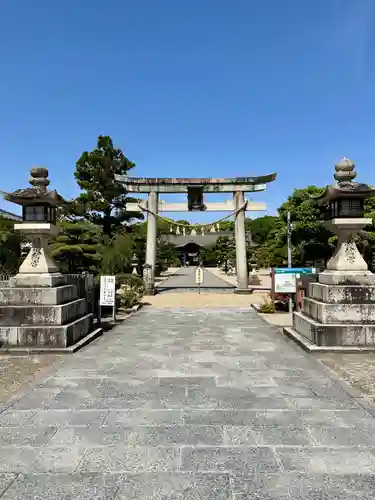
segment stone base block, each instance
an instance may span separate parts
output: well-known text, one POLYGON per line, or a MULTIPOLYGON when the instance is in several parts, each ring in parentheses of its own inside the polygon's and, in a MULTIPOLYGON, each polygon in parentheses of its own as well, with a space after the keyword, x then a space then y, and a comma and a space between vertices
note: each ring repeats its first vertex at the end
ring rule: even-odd
POLYGON ((327 270, 319 274, 319 283, 330 285, 375 285, 375 275, 369 271, 333 271, 327 270))
MULTIPOLYGON (((372 346, 320 346, 316 345, 309 340, 305 337, 299 334, 294 328, 290 327, 284 327, 282 332, 302 347, 306 351, 310 353, 332 352, 339 353, 356 353, 371 352, 375 352, 375 346, 371 347, 372 346)), ((351 387, 351 391, 353 390, 351 387)))
POLYGON ((328 285, 320 283, 310 283, 310 297, 319 301, 332 304, 364 304, 375 303, 375 286, 345 285, 328 285))
POLYGON ((375 324, 346 324, 338 323, 324 324, 313 319, 299 312, 293 313, 293 321, 294 329, 301 335, 313 343, 318 346, 370 346, 375 347, 375 324))
POLYGON ((86 314, 86 303, 85 299, 78 299, 62 305, 40 305, 18 306, 14 305, 0 306, 0 324, 5 327, 7 326, 46 325, 64 325, 86 314))
POLYGON ((324 324, 334 324, 338 323, 347 324, 375 324, 375 303, 359 304, 325 303, 306 296, 303 300, 303 313, 317 321, 324 324))
POLYGON ((3 326, 0 327, 0 348, 15 347, 22 347, 27 348, 32 347, 55 348, 63 348, 74 344, 87 335, 91 331, 93 318, 93 314, 88 314, 65 325, 42 326, 36 325, 30 326, 11 326, 7 327, 3 326))
POLYGON ((31 287, 55 287, 67 284, 65 276, 59 273, 49 274, 50 273, 40 274, 35 274, 19 273, 14 277, 10 278, 9 283, 10 287, 30 288, 31 287))
POLYGON ((72 285, 65 285, 53 288, 9 288, 9 287, 0 289, 0 305, 13 305, 17 306, 34 304, 35 305, 55 305, 62 304, 76 300, 78 296, 76 288, 72 285))
POLYGON ((252 292, 253 291, 247 288, 235 288, 234 291, 234 293, 241 294, 251 294, 252 292))

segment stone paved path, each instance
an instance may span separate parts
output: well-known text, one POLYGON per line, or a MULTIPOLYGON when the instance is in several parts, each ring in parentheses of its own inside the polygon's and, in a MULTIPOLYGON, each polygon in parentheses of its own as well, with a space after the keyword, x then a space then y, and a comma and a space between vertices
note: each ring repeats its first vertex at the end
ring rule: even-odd
POLYGON ((310 357, 247 309, 209 309, 195 310, 145 308, 118 327, 73 356, 65 358, 29 388, 27 393, 9 402, 0 415, 0 499, 73 500, 205 500, 374 499, 375 483, 375 418, 360 405, 360 399, 352 399, 317 361, 310 357))
MULTIPOLYGON (((179 268, 176 273, 165 280, 157 286, 158 289, 163 290, 163 294, 167 291, 177 292, 179 288, 183 290, 190 289, 197 289, 195 273, 196 275, 196 267, 190 267, 188 268, 179 268)), ((201 287, 203 289, 208 290, 210 289, 216 293, 220 290, 232 292, 235 287, 226 281, 205 268, 204 271, 204 282, 201 287)))

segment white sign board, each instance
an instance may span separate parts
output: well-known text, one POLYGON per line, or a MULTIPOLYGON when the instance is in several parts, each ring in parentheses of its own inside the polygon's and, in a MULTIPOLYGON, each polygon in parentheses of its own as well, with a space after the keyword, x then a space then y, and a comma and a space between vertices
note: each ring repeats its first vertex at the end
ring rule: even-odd
POLYGON ((204 273, 203 268, 199 267, 196 270, 196 284, 200 284, 199 285, 203 283, 204 275, 204 273))
POLYGON ((274 291, 277 293, 296 293, 296 273, 287 273, 283 274, 275 273, 274 276, 274 291))
POLYGON ((100 276, 100 306, 115 306, 115 276, 100 276))

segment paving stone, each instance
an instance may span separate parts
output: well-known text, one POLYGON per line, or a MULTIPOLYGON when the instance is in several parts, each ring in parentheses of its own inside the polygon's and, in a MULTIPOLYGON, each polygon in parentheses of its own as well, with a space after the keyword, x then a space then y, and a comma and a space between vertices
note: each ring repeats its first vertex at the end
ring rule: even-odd
POLYGON ((217 471, 230 472, 236 474, 240 474, 244 471, 264 471, 262 470, 275 471, 279 469, 272 449, 265 447, 245 447, 241 448, 229 447, 182 447, 182 463, 181 470, 190 471, 217 471))
POLYGON ((307 426, 307 428, 315 442, 314 444, 332 446, 371 446, 375 447, 375 434, 369 431, 367 427, 362 428, 354 427, 346 427, 322 425, 307 426))
POLYGON ((282 398, 265 398, 256 397, 250 390, 222 387, 216 387, 218 388, 205 390, 197 389, 188 389, 188 395, 186 399, 186 406, 190 408, 207 408, 238 409, 287 409, 289 404, 282 398))
POLYGON ((314 397, 316 398, 285 398, 285 402, 289 408, 292 408, 298 410, 323 409, 330 410, 348 410, 352 409, 356 410, 360 410, 362 409, 359 403, 353 399, 344 400, 344 401, 333 399, 314 397))
POLYGON ((0 427, 21 427, 31 419, 36 412, 33 410, 5 410, 0 415, 0 427))
POLYGON ((34 412, 32 417, 27 422, 27 427, 32 426, 47 426, 60 427, 83 426, 100 426, 108 415, 109 411, 105 410, 58 410, 52 409, 54 410, 41 410, 34 412))
POLYGON ((296 416, 303 424, 303 426, 311 425, 316 426, 320 425, 329 426, 332 428, 338 427, 343 428, 352 428, 353 426, 357 426, 361 429, 366 428, 368 432, 375 431, 375 418, 362 409, 360 410, 323 410, 319 408, 312 408, 307 410, 302 410, 297 412, 296 416))
POLYGON ((334 448, 315 447, 313 448, 276 448, 276 453, 280 460, 285 471, 297 471, 314 474, 375 474, 375 457, 368 448, 364 450, 354 447, 346 448, 342 447, 338 448, 334 448))
POLYGON ((177 425, 173 426, 149 426, 146 428, 147 436, 147 444, 151 446, 185 445, 214 445, 218 446, 222 444, 224 439, 222 427, 217 426, 193 425, 177 425))
POLYGON ((120 444, 124 446, 145 446, 147 443, 147 431, 144 429, 131 429, 119 427, 71 427, 57 430, 50 442, 50 446, 82 446, 87 447, 104 446, 108 446, 120 444))
POLYGON ((122 480, 122 476, 110 475, 55 474, 33 474, 35 475, 20 476, 6 492, 2 498, 6 500, 63 500, 114 500, 122 480))
POLYGON ((275 474, 263 473, 262 472, 251 476, 239 476, 232 478, 231 482, 234 500, 262 499, 275 500, 340 500, 338 499, 351 500, 370 499, 370 490, 366 484, 366 478, 359 479, 355 476, 337 475, 333 476, 296 474, 285 472, 275 474))
POLYGON ((196 474, 169 474, 162 473, 158 474, 143 474, 135 476, 127 476, 123 479, 115 500, 144 500, 148 499, 159 500, 225 500, 231 498, 230 476, 223 474, 206 474, 202 475, 196 474))
POLYGON ((0 472, 16 472, 20 473, 47 472, 72 472, 78 465, 84 454, 84 449, 60 447, 16 447, 2 446, 0 449, 0 472))
POLYGON ((250 427, 230 426, 224 426, 225 445, 264 445, 268 446, 275 445, 290 445, 299 446, 312 444, 316 443, 310 435, 307 429, 296 428, 292 426, 270 425, 266 425, 262 426, 258 425, 254 425, 250 427))
POLYGON ((79 472, 143 472, 157 470, 163 471, 176 470, 179 468, 181 460, 179 448, 148 447, 136 446, 124 446, 123 444, 116 446, 109 446, 101 448, 93 448, 88 450, 80 463, 79 468, 79 472))
POLYGON ((194 376, 190 377, 163 377, 159 378, 159 385, 162 386, 190 386, 188 387, 195 386, 200 386, 207 387, 216 386, 216 382, 215 377, 201 377, 194 376))
POLYGON ((17 476, 16 474, 8 473, 1 473, 0 476, 0 497, 5 498, 1 495, 12 485, 17 476))
POLYGON ((61 390, 57 388, 35 388, 26 394, 17 401, 12 405, 12 410, 30 410, 43 408, 47 408, 53 401, 56 396, 61 390))
POLYGON ((13 427, 4 427, 0 429, 0 446, 41 446, 49 443, 56 432, 56 428, 52 427, 23 427, 19 428, 13 427))
POLYGON ((110 410, 102 425, 107 426, 119 425, 136 427, 142 425, 175 425, 182 424, 183 422, 182 410, 145 410, 139 409, 141 410, 110 410))

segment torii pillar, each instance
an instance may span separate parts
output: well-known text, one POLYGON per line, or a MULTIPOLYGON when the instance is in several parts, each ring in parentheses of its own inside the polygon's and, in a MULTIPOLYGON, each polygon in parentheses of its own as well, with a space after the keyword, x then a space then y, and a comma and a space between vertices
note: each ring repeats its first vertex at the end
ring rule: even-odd
POLYGON ((248 287, 249 283, 247 261, 246 242, 245 219, 246 205, 243 191, 236 191, 233 193, 234 199, 234 206, 236 211, 235 222, 235 231, 236 253, 236 264, 237 284, 236 293, 249 293, 248 287))
POLYGON ((148 265, 150 270, 150 274, 146 283, 146 295, 155 295, 155 281, 156 259, 157 233, 157 219, 156 215, 158 211, 159 193, 154 191, 148 193, 147 232, 146 257, 146 265, 148 265))

